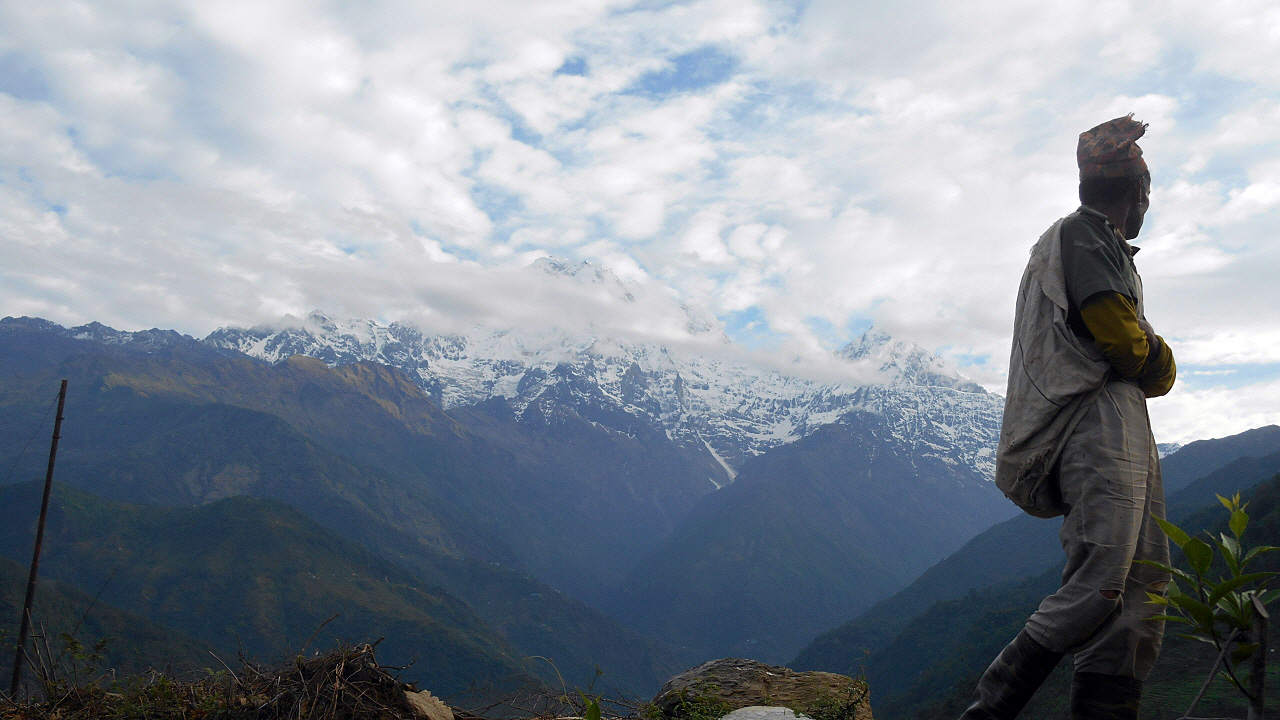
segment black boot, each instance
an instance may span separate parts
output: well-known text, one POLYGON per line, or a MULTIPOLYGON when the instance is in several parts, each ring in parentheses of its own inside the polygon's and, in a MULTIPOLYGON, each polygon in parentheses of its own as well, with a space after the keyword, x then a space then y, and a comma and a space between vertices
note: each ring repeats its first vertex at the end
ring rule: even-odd
POLYGON ((1072 720, 1136 720, 1139 713, 1142 689, 1142 682, 1137 679, 1086 672, 1078 672, 1073 675, 1070 703, 1070 716, 1072 720))
POLYGON ((1010 720, 1017 716, 1035 692, 1060 661, 1064 655, 1045 648, 1029 636, 1025 628, 996 658, 987 669, 977 685, 972 704, 961 716, 961 720, 1010 720))

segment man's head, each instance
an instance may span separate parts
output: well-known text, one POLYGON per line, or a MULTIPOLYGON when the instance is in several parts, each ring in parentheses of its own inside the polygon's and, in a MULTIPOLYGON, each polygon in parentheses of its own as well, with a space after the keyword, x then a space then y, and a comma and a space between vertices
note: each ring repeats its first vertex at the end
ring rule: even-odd
POLYGON ((1137 141, 1145 132, 1147 125, 1134 120, 1132 114, 1098 125, 1080 135, 1077 151, 1077 159, 1080 172, 1080 203, 1105 213, 1117 226, 1122 227, 1128 239, 1136 238, 1140 230, 1149 204, 1150 174, 1137 141))

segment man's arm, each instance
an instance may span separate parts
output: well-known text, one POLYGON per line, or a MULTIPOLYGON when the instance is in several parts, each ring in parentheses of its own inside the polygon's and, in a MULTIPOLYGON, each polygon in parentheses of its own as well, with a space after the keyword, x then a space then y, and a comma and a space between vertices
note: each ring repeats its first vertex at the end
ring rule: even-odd
POLYGON ((1162 338, 1144 327, 1138 316, 1133 302, 1123 294, 1112 292, 1101 292, 1087 299, 1080 308, 1082 318, 1102 353, 1122 377, 1136 380, 1147 397, 1157 397, 1168 393, 1175 381, 1176 367, 1172 352, 1162 338))

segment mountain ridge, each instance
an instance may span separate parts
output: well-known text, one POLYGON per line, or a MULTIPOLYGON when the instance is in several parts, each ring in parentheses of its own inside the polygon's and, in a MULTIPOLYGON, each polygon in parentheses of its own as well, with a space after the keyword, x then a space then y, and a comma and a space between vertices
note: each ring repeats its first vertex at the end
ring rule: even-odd
POLYGON ((899 432, 925 454, 945 446, 953 456, 989 475, 994 466, 993 449, 1003 400, 955 374, 943 361, 919 348, 871 330, 830 357, 847 378, 863 378, 863 382, 817 380, 682 351, 661 344, 623 341, 601 335, 550 330, 524 332, 476 329, 469 334, 429 335, 407 324, 355 320, 339 322, 317 313, 291 327, 220 328, 203 341, 215 347, 235 350, 276 364, 297 353, 318 358, 333 366, 366 359, 394 366, 419 379, 420 385, 446 409, 506 397, 518 417, 543 409, 539 397, 556 388, 563 389, 562 400, 574 407, 608 408, 635 416, 690 449, 711 455, 724 469, 716 484, 730 481, 746 458, 798 439, 856 409, 894 416, 899 432))
MULTIPOLYGON (((866 610, 863 614, 818 636, 791 661, 791 666, 803 670, 845 671, 881 651, 909 626, 928 614, 941 615, 937 608, 949 603, 961 603, 967 595, 999 596, 995 588, 1004 588, 1024 603, 1041 599, 1055 588, 1062 560, 1057 523, 1020 514, 975 535, 957 551, 926 570, 907 587, 866 610)), ((1167 480, 1169 517, 1177 523, 1191 511, 1218 504, 1213 494, 1251 488, 1280 472, 1280 426, 1266 426, 1228 437, 1191 442, 1162 461, 1163 474, 1167 480)), ((885 661, 884 666, 871 668, 880 673, 894 673, 902 664, 885 661)))

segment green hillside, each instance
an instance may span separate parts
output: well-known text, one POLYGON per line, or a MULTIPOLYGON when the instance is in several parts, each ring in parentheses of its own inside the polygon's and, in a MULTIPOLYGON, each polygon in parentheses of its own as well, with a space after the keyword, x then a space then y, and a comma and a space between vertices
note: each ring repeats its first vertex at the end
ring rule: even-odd
MULTIPOLYGON (((1030 579, 993 585, 959 599, 939 603, 907 624, 885 648, 868 656, 866 663, 878 720, 950 718, 957 716, 967 703, 979 676, 993 657, 1015 635, 1043 597, 1058 588, 1060 565, 1030 579)), ((1161 658, 1148 681, 1142 718, 1179 718, 1205 678, 1212 659, 1211 648, 1179 638, 1174 630, 1167 634, 1161 658)), ((1280 545, 1280 474, 1253 489, 1249 509, 1252 520, 1246 539, 1247 545, 1280 545)), ((1065 660, 1021 716, 1033 720, 1056 718, 1063 716, 1070 680, 1070 662, 1065 660)), ((1218 683, 1196 712, 1203 717, 1243 717, 1245 704, 1225 684, 1218 683)), ((1225 530, 1225 513, 1216 504, 1184 518, 1181 524, 1189 533, 1207 529, 1215 533, 1225 530)), ((1252 566, 1255 570, 1280 570, 1280 559, 1272 555, 1252 566)), ((1280 677, 1280 669, 1274 661, 1268 671, 1280 677)))
MULTIPOLYGON (((258 659, 280 659, 300 651, 314 632, 321 647, 338 640, 370 641, 384 637, 379 653, 392 665, 413 665, 406 675, 439 693, 455 693, 476 684, 508 683, 526 676, 516 653, 463 603, 278 502, 236 497, 201 506, 170 509, 110 502, 59 485, 52 500, 41 574, 87 588, 102 588, 103 601, 170 627, 207 643, 229 658, 241 650, 258 659)), ((0 553, 17 560, 29 552, 40 492, 32 483, 0 487, 0 553)))
MULTIPOLYGON (((115 607, 67 583, 54 580, 42 580, 38 583, 32 631, 44 637, 35 639, 43 646, 47 643, 57 657, 64 647, 63 634, 72 634, 84 647, 91 647, 103 639, 107 640, 100 662, 93 669, 113 668, 119 674, 137 674, 152 668, 170 668, 179 673, 217 665, 218 661, 210 655, 211 645, 127 611, 115 607)), ((0 674, 6 690, 13 670, 14 649, 19 631, 19 624, 29 573, 30 556, 22 563, 0 556, 0 674)), ((36 671, 29 667, 23 674, 30 684, 36 681, 36 671)), ((69 654, 61 653, 62 667, 74 664, 69 654)))
POLYGON ((58 480, 118 501, 185 506, 241 495, 282 500, 308 517, 463 598, 523 656, 549 656, 569 682, 588 685, 602 667, 602 682, 639 695, 653 692, 662 681, 693 663, 693 658, 650 641, 530 574, 573 579, 576 588, 600 592, 614 575, 667 531, 694 497, 687 488, 709 486, 696 470, 674 471, 676 449, 663 438, 615 436, 582 419, 540 424, 514 422, 509 408, 495 406, 460 410, 461 422, 443 413, 410 379, 394 369, 364 363, 330 369, 315 359, 295 358, 276 367, 191 343, 140 352, 0 325, 0 365, 15 371, 0 377, 0 465, 16 468, 16 480, 43 476, 42 451, 20 452, 40 422, 60 376, 71 380, 58 467, 58 480))
POLYGON ((904 586, 917 572, 1011 510, 993 487, 938 458, 920 457, 896 440, 879 416, 850 417, 748 461, 733 484, 703 499, 660 548, 641 563, 621 587, 610 610, 653 636, 688 645, 702 654, 702 659, 736 655, 781 664, 819 632, 904 586))
MULTIPOLYGON (((89 342, 67 345, 66 339, 11 323, 0 326, 0 360, 24 371, 0 377, 0 462, 14 459, 48 405, 46 390, 69 378, 68 419, 66 450, 64 481, 116 499, 174 504, 182 502, 170 479, 181 476, 195 502, 245 491, 299 503, 276 489, 280 482, 312 471, 279 463, 280 459, 325 453, 322 491, 368 506, 385 523, 447 553, 502 563, 586 600, 620 581, 627 568, 657 544, 699 498, 712 490, 705 462, 693 463, 686 452, 657 431, 616 432, 568 412, 517 423, 501 402, 445 413, 405 372, 364 362, 330 368, 318 359, 296 356, 274 366, 190 341, 143 353, 89 342), (296 438, 281 448, 274 429, 251 451, 259 462, 244 462, 230 451, 273 420, 296 438), (102 459, 124 462, 115 476, 100 472, 102 459), (52 350, 32 341, 32 333, 47 338, 52 350), (163 482, 148 482, 148 468, 163 482)), ((36 477, 41 467, 37 454, 19 465, 19 476, 36 477)))
POLYGON ((993 584, 1040 572, 1045 568, 1060 561, 1061 549, 1055 525, 1024 515, 1000 523, 975 537, 946 559, 927 570, 906 588, 878 603, 856 618, 815 638, 789 665, 798 670, 822 670, 847 673, 856 671, 865 664, 868 654, 884 649, 911 619, 930 609, 936 603, 962 596, 993 584), (991 562, 992 557, 1001 557, 1001 562, 991 562))
MULTIPOLYGON (((907 623, 939 602, 955 599, 998 583, 1016 583, 1062 564, 1062 552, 1058 536, 1059 522, 1019 515, 978 534, 952 555, 927 570, 907 587, 850 621, 820 635, 789 664, 796 669, 847 672, 864 664, 869 654, 881 651, 907 623)), ((1268 426, 1227 437, 1190 443, 1162 461, 1163 476, 1175 490, 1167 491, 1169 517, 1178 520, 1192 511, 1217 502, 1213 493, 1231 493, 1237 489, 1253 487, 1280 471, 1280 427, 1268 426)))

